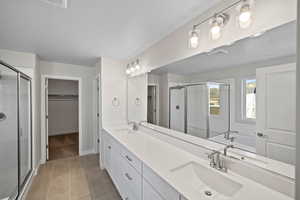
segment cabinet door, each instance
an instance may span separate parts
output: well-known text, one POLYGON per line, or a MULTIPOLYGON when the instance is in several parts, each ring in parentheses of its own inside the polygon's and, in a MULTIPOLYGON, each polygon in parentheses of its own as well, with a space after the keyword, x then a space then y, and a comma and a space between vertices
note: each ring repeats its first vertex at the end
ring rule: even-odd
POLYGON ((295 147, 296 135, 295 131, 296 123, 295 116, 296 118, 296 64, 288 64, 279 66, 257 69, 256 73, 257 75, 257 137, 257 153, 267 157, 292 164, 295 164, 295 147))
POLYGON ((111 147, 112 149, 111 145, 111 141, 110 138, 107 134, 106 132, 103 136, 104 142, 103 140, 104 148, 104 166, 106 170, 107 170, 110 175, 111 175, 111 147))
POLYGON ((143 200, 163 200, 163 199, 153 188, 147 181, 146 182, 144 178, 143 180, 143 200))

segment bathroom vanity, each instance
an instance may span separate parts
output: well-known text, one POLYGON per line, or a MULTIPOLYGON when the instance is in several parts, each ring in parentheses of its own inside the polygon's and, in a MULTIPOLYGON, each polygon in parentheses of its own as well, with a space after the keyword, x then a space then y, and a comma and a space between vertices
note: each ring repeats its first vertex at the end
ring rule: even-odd
MULTIPOLYGON (((103 137, 102 154, 103 165, 113 181, 123 200, 196 200, 208 199, 223 200, 227 199, 238 200, 266 199, 279 200, 289 200, 293 198, 288 196, 238 174, 231 169, 223 170, 218 170, 210 166, 210 160, 199 157, 183 149, 152 136, 142 130, 133 130, 128 126, 105 127, 102 134, 103 137)), ((225 163, 234 158, 221 156, 225 163)))

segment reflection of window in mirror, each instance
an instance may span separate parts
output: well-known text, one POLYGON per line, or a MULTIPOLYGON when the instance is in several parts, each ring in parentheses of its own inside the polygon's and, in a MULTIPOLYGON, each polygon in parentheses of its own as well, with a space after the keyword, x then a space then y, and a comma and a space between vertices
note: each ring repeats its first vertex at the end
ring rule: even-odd
POLYGON ((209 90, 209 111, 211 115, 220 115, 220 86, 216 84, 211 84, 208 86, 209 90))
POLYGON ((256 79, 252 79, 246 79, 242 81, 243 87, 243 105, 242 103, 243 117, 242 115, 243 120, 251 121, 255 121, 256 117, 256 79))

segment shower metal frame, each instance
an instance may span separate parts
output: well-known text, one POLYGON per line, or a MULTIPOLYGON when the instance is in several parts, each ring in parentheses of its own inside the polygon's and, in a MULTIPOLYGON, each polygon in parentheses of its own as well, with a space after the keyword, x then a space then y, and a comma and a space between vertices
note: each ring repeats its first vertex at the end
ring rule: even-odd
POLYGON ((228 131, 232 130, 231 129, 231 109, 230 104, 231 104, 230 100, 231 96, 230 91, 231 89, 230 84, 226 83, 216 82, 207 81, 209 82, 199 82, 182 84, 170 87, 169 88, 169 122, 168 126, 170 130, 171 128, 171 90, 176 89, 184 89, 184 106, 185 110, 184 115, 184 133, 187 134, 187 111, 188 113, 187 104, 187 99, 188 101, 187 92, 187 88, 193 86, 206 86, 206 91, 207 99, 206 97, 207 111, 206 120, 207 124, 206 139, 208 139, 210 134, 210 122, 209 124, 210 119, 209 100, 209 90, 207 89, 208 84, 214 84, 226 86, 228 87, 228 94, 227 98, 228 104, 228 131))
POLYGON ((17 132, 17 148, 18 156, 17 154, 18 170, 18 177, 17 190, 12 192, 12 196, 7 197, 10 198, 7 200, 14 200, 19 198, 21 193, 23 192, 24 187, 27 183, 33 171, 33 145, 32 147, 33 141, 33 134, 32 127, 33 129, 32 116, 32 81, 31 77, 28 76, 14 67, 8 64, 1 60, 0 61, 0 65, 4 65, 3 66, 8 68, 17 73, 17 127, 18 125, 17 132), (20 113, 19 115, 20 109, 20 79, 22 78, 28 81, 29 81, 30 92, 29 96, 30 98, 29 102, 30 108, 30 134, 30 170, 26 176, 24 180, 21 184, 21 180, 20 157, 20 151, 21 153, 20 146, 20 113))

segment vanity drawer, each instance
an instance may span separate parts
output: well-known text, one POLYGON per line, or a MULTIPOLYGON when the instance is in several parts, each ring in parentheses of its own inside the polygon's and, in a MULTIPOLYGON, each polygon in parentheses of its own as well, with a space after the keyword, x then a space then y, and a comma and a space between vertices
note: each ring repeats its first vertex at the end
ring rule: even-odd
POLYGON ((134 155, 130 152, 124 147, 122 147, 121 152, 122 157, 126 160, 125 161, 135 168, 140 174, 141 172, 142 166, 142 162, 134 155))
POLYGON ((142 176, 136 170, 136 169, 131 166, 125 158, 122 158, 122 163, 121 172, 122 180, 124 184, 125 190, 127 192, 124 192, 128 195, 128 199, 130 195, 130 197, 139 200, 143 198, 141 198, 142 194, 142 176))
POLYGON ((173 188, 167 183, 157 175, 148 167, 145 165, 143 165, 143 178, 152 185, 155 190, 166 200, 179 200, 180 198, 180 194, 173 188))
POLYGON ((144 178, 143 181, 143 200, 164 200, 155 190, 144 178))

